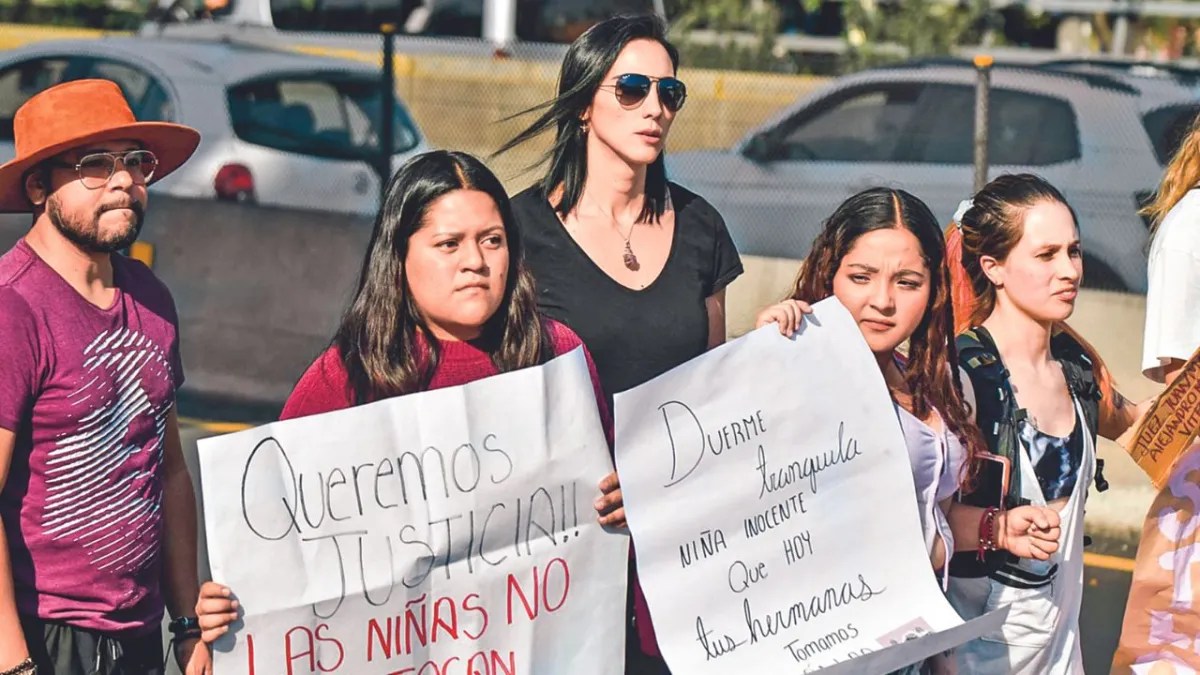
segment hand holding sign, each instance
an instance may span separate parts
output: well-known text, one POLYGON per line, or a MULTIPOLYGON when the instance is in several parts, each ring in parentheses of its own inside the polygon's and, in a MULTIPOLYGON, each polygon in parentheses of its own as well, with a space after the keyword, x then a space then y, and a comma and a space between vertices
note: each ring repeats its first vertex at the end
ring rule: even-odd
POLYGON ((761 311, 756 319, 755 328, 760 328, 770 323, 775 323, 779 328, 781 334, 790 337, 799 331, 805 315, 811 315, 812 307, 808 303, 793 299, 788 299, 761 311))
MULTIPOLYGON (((629 524, 636 540, 638 569, 662 651, 672 671, 692 675, 771 672, 813 672, 843 662, 851 673, 881 673, 907 666, 993 628, 1000 617, 991 614, 965 626, 939 591, 923 539, 908 454, 896 412, 879 369, 851 315, 834 298, 813 306, 792 341, 779 334, 794 317, 781 315, 754 332, 714 350, 616 398, 616 446, 629 524)), ((1017 522, 1053 529, 1053 522, 1017 522)))
MULTIPOLYGON (((583 353, 578 350, 541 365, 459 386, 395 398, 328 414, 293 420, 199 442, 212 575, 221 583, 206 585, 197 609, 211 637, 238 615, 231 631, 216 637, 218 667, 220 674, 432 675, 438 673, 616 675, 623 666, 628 537, 601 530, 593 505, 612 466, 583 353)), ((617 507, 615 490, 604 496, 617 507)))
POLYGON ((620 485, 617 473, 614 471, 604 478, 598 486, 603 495, 596 501, 595 506, 600 517, 599 522, 605 526, 619 528, 626 528, 627 524, 620 485))
POLYGON ((238 618, 238 611, 239 604, 229 588, 212 581, 207 581, 201 587, 195 610, 197 618, 201 631, 201 638, 206 642, 211 643, 221 636, 228 632, 229 628, 238 618))
POLYGON ((1200 348, 1188 361, 1175 379, 1158 398, 1154 405, 1143 416, 1136 426, 1126 447, 1135 461, 1148 475, 1156 488, 1163 488, 1180 456, 1200 433, 1200 348))

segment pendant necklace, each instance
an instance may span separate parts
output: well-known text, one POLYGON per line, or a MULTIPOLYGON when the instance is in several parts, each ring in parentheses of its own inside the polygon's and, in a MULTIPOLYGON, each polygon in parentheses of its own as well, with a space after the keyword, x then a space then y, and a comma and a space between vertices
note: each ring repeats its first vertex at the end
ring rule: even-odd
POLYGON ((631 238, 634 230, 639 223, 636 218, 629 228, 628 235, 622 235, 620 224, 614 216, 606 212, 593 203, 593 207, 599 212, 607 217, 616 230, 618 234, 624 241, 623 262, 626 268, 635 272, 640 270, 640 263, 637 258, 631 247, 631 238))
MULTIPOLYGON (((636 220, 630 227, 628 235, 624 237, 624 246, 623 261, 628 270, 635 271, 640 270, 640 264, 631 247, 630 241, 633 231, 637 224, 636 220)), ((618 228, 618 234, 620 234, 619 227, 618 228)))

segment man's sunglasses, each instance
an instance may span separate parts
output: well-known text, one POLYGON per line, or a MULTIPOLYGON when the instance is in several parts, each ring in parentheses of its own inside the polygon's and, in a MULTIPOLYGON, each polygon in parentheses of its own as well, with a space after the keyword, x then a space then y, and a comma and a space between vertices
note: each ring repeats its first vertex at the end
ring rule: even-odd
POLYGON ((601 85, 601 88, 613 88, 618 101, 624 108, 633 108, 639 106, 649 95, 652 86, 657 83, 659 101, 665 108, 673 113, 679 111, 683 106, 687 96, 686 86, 683 82, 673 77, 655 78, 640 74, 629 73, 618 76, 614 84, 601 85))
POLYGON ((148 150, 134 150, 122 152, 99 152, 85 155, 73 164, 59 160, 52 161, 48 163, 59 168, 74 169, 85 188, 93 190, 106 186, 116 171, 117 163, 120 162, 129 173, 134 184, 144 185, 149 182, 158 166, 158 161, 154 153, 148 150))

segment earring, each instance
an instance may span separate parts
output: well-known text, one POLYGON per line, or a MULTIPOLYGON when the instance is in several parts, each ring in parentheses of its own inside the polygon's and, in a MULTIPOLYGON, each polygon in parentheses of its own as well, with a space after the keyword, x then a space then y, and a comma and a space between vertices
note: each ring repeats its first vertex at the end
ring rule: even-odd
POLYGON ((585 135, 589 132, 588 122, 584 121, 580 123, 580 133, 585 135))

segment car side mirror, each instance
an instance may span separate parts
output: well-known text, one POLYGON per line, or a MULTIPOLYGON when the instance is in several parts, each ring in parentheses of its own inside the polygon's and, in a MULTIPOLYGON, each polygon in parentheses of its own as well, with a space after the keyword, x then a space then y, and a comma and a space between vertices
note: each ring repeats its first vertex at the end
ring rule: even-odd
POLYGON ((771 158, 771 145, 769 137, 765 131, 754 135, 748 141, 743 150, 743 155, 748 159, 755 162, 768 162, 771 158))

